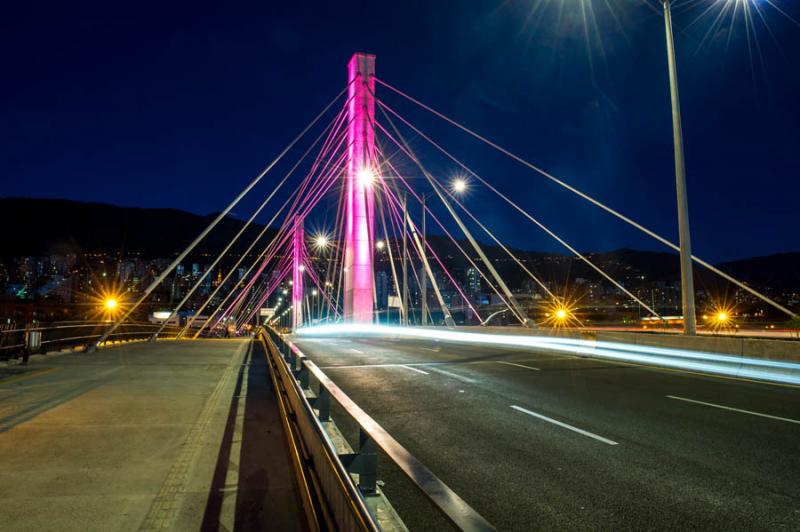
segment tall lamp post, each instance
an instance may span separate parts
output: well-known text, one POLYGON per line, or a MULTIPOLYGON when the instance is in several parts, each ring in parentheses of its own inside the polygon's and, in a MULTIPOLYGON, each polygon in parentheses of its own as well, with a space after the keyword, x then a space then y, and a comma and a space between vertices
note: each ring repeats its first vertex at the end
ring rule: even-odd
POLYGON ((693 270, 688 209, 688 200, 685 175, 685 166, 677 73, 672 25, 670 0, 662 0, 664 9, 664 18, 668 59, 673 128, 678 218, 681 271, 681 281, 682 307, 684 326, 684 335, 696 335, 695 295, 693 277, 693 270))

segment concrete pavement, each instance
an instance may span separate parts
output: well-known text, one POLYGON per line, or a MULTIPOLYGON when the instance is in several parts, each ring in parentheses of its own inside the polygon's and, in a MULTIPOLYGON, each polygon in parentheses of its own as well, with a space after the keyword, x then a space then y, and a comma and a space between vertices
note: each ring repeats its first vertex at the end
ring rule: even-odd
MULTIPOLYGON (((800 457, 797 452, 800 439, 800 389, 567 356, 502 348, 405 340, 302 338, 297 343, 326 373, 387 430, 493 524, 504 530, 558 529, 793 530, 800 528, 800 457)), ((400 474, 384 464, 385 492, 411 529, 432 529, 429 510, 409 492, 400 474)))
POLYGON ((273 526, 286 530, 303 530, 303 522, 284 439, 260 347, 245 340, 206 340, 191 342, 164 341, 115 347, 92 354, 76 353, 45 357, 30 365, 25 373, 0 373, 0 522, 5 530, 253 530, 273 526))

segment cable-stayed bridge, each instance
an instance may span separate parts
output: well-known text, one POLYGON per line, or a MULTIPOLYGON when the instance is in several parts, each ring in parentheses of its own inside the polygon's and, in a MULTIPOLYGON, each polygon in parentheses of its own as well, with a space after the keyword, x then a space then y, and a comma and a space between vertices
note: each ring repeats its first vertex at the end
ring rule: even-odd
MULTIPOLYGON (((127 385, 115 372, 166 361, 187 371, 149 374, 130 386, 136 396, 114 408, 169 408, 158 400, 171 385, 214 389, 206 403, 180 406, 192 423, 166 468, 164 482, 144 491, 139 528, 217 527, 241 523, 241 500, 256 505, 276 495, 265 489, 253 503, 243 482, 249 434, 280 426, 286 442, 266 442, 280 463, 261 460, 256 470, 267 476, 279 470, 288 491, 297 482, 296 500, 275 511, 299 528, 392 529, 499 529, 684 527, 688 522, 702 528, 794 528, 800 496, 795 480, 800 464, 794 450, 800 426, 800 349, 796 342, 696 334, 692 262, 791 318, 792 310, 688 251, 685 242, 673 242, 624 214, 624 209, 590 195, 379 77, 373 55, 358 53, 348 63, 346 85, 144 290, 139 299, 122 303, 116 319, 84 333, 49 340, 45 330, 16 331, 30 350, 42 347, 43 340, 59 347, 85 343, 88 353, 53 361, 41 378, 53 379, 89 359, 92 370, 71 375, 81 389, 127 385), (436 138, 425 124, 409 119, 400 106, 412 108, 499 154, 671 249, 684 252, 682 317, 666 316, 524 206, 511 190, 504 190, 436 138), (644 313, 656 329, 678 320, 686 334, 609 331, 588 326, 570 292, 542 277, 488 221, 479 203, 484 196, 504 206, 506 215, 552 239, 644 313), (145 301, 243 199, 255 194, 260 203, 184 296, 153 326, 138 322, 145 301), (529 281, 529 294, 514 289, 486 251, 489 244, 529 281), (221 280, 198 306, 193 297, 217 265, 225 265, 221 280), (453 270, 451 252, 469 268, 469 282, 453 270), (240 242, 250 225, 267 220, 255 240, 240 242), (491 292, 492 306, 475 300, 475 284, 491 292), (204 509, 200 523, 190 518, 193 493, 204 509), (221 441, 219 460, 203 456, 202 448, 221 441), (205 461, 213 475, 206 485, 194 468, 205 461), (234 486, 239 502, 226 506, 224 492, 234 486), (257 401, 243 401, 258 389, 275 391, 257 401), (214 378, 204 377, 196 364, 217 367, 214 378), (441 173, 442 160, 459 173, 455 179, 441 173), (217 411, 219 438, 208 438, 217 411), (175 318, 184 310, 194 311, 183 324, 175 318), (323 218, 334 219, 332 224, 312 229, 323 218), (227 423, 221 404, 231 401, 227 423), (181 381, 191 373, 203 383, 181 381), (229 469, 228 457, 241 468, 229 469)), ((70 404, 70 387, 57 396, 40 398, 35 390, 22 390, 32 406, 6 415, 4 431, 16 430, 48 405, 70 404)), ((718 333, 728 319, 723 308, 710 320, 718 333)))

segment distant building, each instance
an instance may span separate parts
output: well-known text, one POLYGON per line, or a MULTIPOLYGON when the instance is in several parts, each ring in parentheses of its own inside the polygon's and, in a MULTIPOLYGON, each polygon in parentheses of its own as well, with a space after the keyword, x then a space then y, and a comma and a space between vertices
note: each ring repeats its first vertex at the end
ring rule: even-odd
POLYGON ((466 292, 472 299, 476 299, 480 295, 481 289, 481 283, 480 274, 477 269, 471 267, 466 270, 466 292))

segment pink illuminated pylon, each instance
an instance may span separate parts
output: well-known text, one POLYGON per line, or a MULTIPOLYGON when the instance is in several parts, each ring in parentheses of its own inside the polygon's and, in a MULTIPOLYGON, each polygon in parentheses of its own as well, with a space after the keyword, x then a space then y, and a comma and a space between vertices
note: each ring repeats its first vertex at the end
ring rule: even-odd
POLYGON ((293 274, 292 283, 292 327, 294 331, 302 325, 303 291, 304 255, 305 257, 303 221, 300 216, 295 216, 293 233, 293 265, 292 270, 293 274))
POLYGON ((373 241, 374 181, 379 178, 375 160, 374 131, 374 89, 375 55, 355 53, 348 64, 349 97, 348 114, 348 143, 349 147, 346 183, 346 210, 344 280, 344 321, 370 324, 373 320, 373 241))

